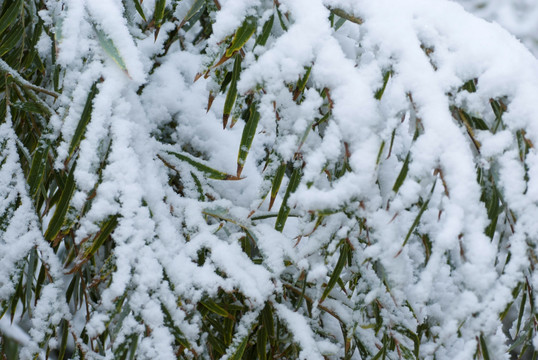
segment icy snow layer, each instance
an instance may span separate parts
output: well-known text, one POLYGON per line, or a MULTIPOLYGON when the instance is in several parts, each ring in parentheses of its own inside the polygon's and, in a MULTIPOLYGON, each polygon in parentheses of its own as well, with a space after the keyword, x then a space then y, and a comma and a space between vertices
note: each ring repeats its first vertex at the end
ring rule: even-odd
MULTIPOLYGON (((86 250, 105 222, 115 221, 112 258, 95 257, 95 266, 114 261, 112 277, 98 285, 99 298, 87 308, 72 307, 72 330, 87 358, 114 358, 115 352, 137 340, 137 359, 176 359, 178 333, 193 349, 184 356, 210 358, 205 341, 210 333, 199 310, 204 299, 228 296, 247 308, 237 325, 226 356, 231 356, 246 340, 266 303, 274 304, 274 313, 301 349, 300 359, 344 358, 347 342, 355 344, 354 359, 386 351, 394 359, 401 352, 428 359, 472 359, 485 343, 492 358, 508 358, 499 315, 512 300, 512 290, 528 277, 534 287, 538 280, 528 269, 527 251, 537 240, 538 161, 533 144, 538 144, 538 63, 526 49, 504 30, 470 15, 455 3, 433 0, 281 0, 277 9, 273 1, 221 0, 210 39, 197 41, 198 22, 167 48, 162 39, 174 31, 171 23, 163 23, 157 41, 134 9, 118 0, 102 1, 76 0, 63 3, 50 0, 42 17, 62 26, 57 59, 63 70, 63 92, 49 129, 58 139, 56 167, 73 166, 76 189, 70 204, 76 226, 74 241, 86 250), (236 126, 222 130, 222 112, 227 93, 219 91, 223 73, 210 66, 220 60, 236 29, 246 16, 276 17, 266 45, 253 47, 264 26, 260 21, 255 36, 244 45, 237 104, 255 103, 261 117, 240 181, 209 180, 202 170, 168 152, 187 153, 205 164, 226 173, 235 174, 244 123, 236 104, 236 126), (293 211, 282 232, 275 230, 275 217, 269 216, 282 205, 293 167, 303 175, 296 190, 286 201, 293 211), (93 83, 97 88, 90 120, 77 151, 69 148, 93 83), (288 170, 270 214, 267 194, 279 162, 288 162, 288 170), (338 283, 325 299, 324 290, 341 257, 345 263, 338 283), (100 347, 102 355, 81 339, 82 333, 92 344, 108 329, 112 335, 100 347), (328 21, 331 9, 350 18, 338 30, 328 21), (304 305, 296 306, 291 289, 305 283, 304 305), (311 68, 305 90, 294 99, 294 86, 311 68), (494 214, 486 204, 494 192, 502 204, 494 214), (243 240, 255 242, 257 254, 249 254, 240 247, 243 240), (118 53, 104 48, 103 35, 114 44, 118 53), (206 111, 210 92, 215 98, 210 111, 206 111), (268 154, 273 162, 263 171, 268 154)), ((40 240, 35 219, 15 213, 10 222, 20 221, 25 227, 8 228, 1 239, 8 263, 0 269, 0 298, 7 298, 14 291, 13 268, 40 240)), ((24 194, 23 178, 14 158, 2 166, 3 190, 24 194)), ((31 335, 39 343, 39 333, 48 327, 46 310, 38 305, 31 335)), ((7 121, 0 130, 13 155, 15 143, 7 121)), ((54 305, 55 289, 44 290, 42 302, 54 305)), ((146 19, 151 19, 154 7, 149 0, 143 2, 146 19)), ((183 6, 167 3, 168 10, 185 15, 183 6)), ((88 266, 80 256, 69 267, 88 266)), ((32 213, 22 196, 21 212, 32 213)), ((232 71, 233 58, 219 68, 232 71)), ((5 194, 5 202, 17 195, 5 194)), ((26 357, 37 349, 27 348, 26 357)))

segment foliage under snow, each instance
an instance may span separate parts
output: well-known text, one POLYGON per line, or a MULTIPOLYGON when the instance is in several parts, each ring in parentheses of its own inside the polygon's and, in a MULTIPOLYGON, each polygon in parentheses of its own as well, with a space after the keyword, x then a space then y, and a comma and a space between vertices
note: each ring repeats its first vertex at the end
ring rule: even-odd
POLYGON ((50 356, 92 359, 258 358, 341 359, 508 359, 514 352, 534 352, 535 334, 536 242, 538 238, 538 107, 538 61, 507 31, 467 13, 456 3, 439 0, 228 0, 62 1, 14 0, 3 2, 3 15, 13 6, 17 14, 5 28, 0 17, 0 37, 25 28, 28 35, 1 56, 0 70, 5 76, 1 86, 0 253, 0 330, 22 342, 21 359, 50 356), (5 321, 11 315, 26 331, 5 321))

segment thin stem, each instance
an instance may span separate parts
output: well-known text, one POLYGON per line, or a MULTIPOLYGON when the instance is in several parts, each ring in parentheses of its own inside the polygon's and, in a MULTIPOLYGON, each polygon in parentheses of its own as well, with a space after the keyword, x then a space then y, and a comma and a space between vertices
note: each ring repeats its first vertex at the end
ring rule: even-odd
POLYGON ((357 24, 362 25, 364 21, 361 18, 353 16, 354 15, 349 14, 343 10, 338 8, 334 8, 329 10, 336 15, 349 21, 357 24))

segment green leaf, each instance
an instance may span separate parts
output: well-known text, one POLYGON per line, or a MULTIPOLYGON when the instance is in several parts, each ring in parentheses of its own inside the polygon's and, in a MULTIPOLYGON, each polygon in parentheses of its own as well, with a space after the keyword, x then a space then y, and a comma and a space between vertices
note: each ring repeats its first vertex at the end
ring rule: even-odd
MULTIPOLYGON (((311 71, 312 67, 310 66, 311 67, 306 67, 306 72, 304 76, 298 81, 295 91, 294 90, 293 100, 297 100, 304 90, 308 81, 311 71)), ((308 132, 307 132, 303 139, 302 140, 303 143, 305 139, 308 132)), ((311 124, 307 129, 307 131, 311 130, 311 124)), ((312 120, 313 124, 314 120, 312 120)))
POLYGON ((257 127, 260 119, 260 115, 256 108, 256 104, 252 104, 250 110, 250 115, 248 120, 243 130, 239 149, 237 163, 237 176, 239 177, 242 171, 251 146, 256 133, 257 127))
POLYGON ((101 46, 104 50, 123 71, 129 76, 126 65, 119 51, 111 39, 100 29, 94 26, 94 28, 97 34, 99 42, 101 46))
POLYGON ((156 29, 155 36, 155 40, 157 39, 164 16, 165 8, 166 4, 166 0, 156 0, 155 4, 154 17, 154 25, 156 29))
POLYGON ((410 153, 408 153, 405 159, 401 170, 397 178, 393 187, 393 190, 396 194, 403 183, 407 175, 409 169, 410 153))
POLYGON ((185 336, 180 329, 176 326, 170 313, 168 309, 165 305, 161 304, 161 309, 164 315, 164 325, 171 330, 171 332, 174 337, 176 342, 187 349, 191 347, 189 343, 186 339, 185 336))
POLYGON ((340 253, 339 258, 331 276, 327 285, 324 291, 320 300, 320 303, 322 303, 336 284, 345 265, 348 259, 349 246, 345 242, 340 248, 340 253))
POLYGON ((63 360, 65 356, 66 352, 69 329, 69 328, 68 324, 66 320, 62 320, 61 323, 61 333, 62 333, 60 346, 59 351, 58 360, 63 360))
POLYGON ((384 149, 385 143, 385 141, 382 141, 378 154, 376 160, 376 165, 379 165, 381 157, 382 154, 384 149))
POLYGON ((35 198, 42 183, 44 175, 48 157, 49 149, 49 145, 43 144, 37 147, 32 158, 32 162, 29 174, 27 179, 29 187, 29 195, 33 198, 35 198))
POLYGON ((15 48, 16 46, 21 40, 25 31, 24 27, 21 25, 11 29, 6 34, 0 45, 0 56, 4 56, 7 52, 15 48))
POLYGON ((85 250, 83 255, 84 259, 88 259, 95 254, 114 230, 118 223, 118 215, 114 215, 105 222, 100 228, 101 229, 95 237, 93 242, 91 246, 85 250))
POLYGON ((206 299, 208 300, 200 301, 200 303, 210 311, 220 316, 227 318, 232 318, 234 317, 223 308, 212 300, 210 299, 206 299))
POLYGON ((26 305, 29 310, 31 307, 31 302, 33 295, 32 289, 35 275, 35 270, 37 266, 38 257, 36 248, 33 248, 30 253, 27 270, 26 279, 26 305))
POLYGON ((86 127, 90 120, 93 102, 93 100, 98 92, 97 87, 97 83, 94 83, 89 93, 82 113, 76 129, 72 139, 69 149, 69 155, 71 156, 76 148, 78 147, 81 141, 86 129, 86 127))
POLYGON ((286 163, 282 162, 278 168, 274 177, 272 185, 270 202, 269 206, 269 210, 271 210, 281 185, 282 180, 284 176, 286 168, 286 163))
POLYGON ((208 337, 208 341, 213 350, 217 352, 219 355, 223 355, 226 351, 226 346, 222 340, 216 337, 210 333, 208 337))
POLYGON ((20 0, 15 0, 11 5, 5 12, 0 19, 0 35, 11 25, 16 18, 19 13, 21 9, 21 5, 24 3, 20 0))
POLYGON ((300 167, 296 167, 293 171, 282 203, 275 225, 275 229, 280 232, 282 232, 290 211, 290 208, 287 203, 289 197, 297 188, 300 182, 301 176, 302 176, 300 167))
POLYGON ((240 50, 246 43, 256 30, 256 21, 254 16, 250 16, 245 19, 243 23, 237 30, 233 38, 232 42, 226 51, 226 56, 229 57, 233 56, 233 54, 240 50))
POLYGON ((70 201, 75 189, 74 171, 77 164, 74 164, 71 169, 64 187, 61 192, 61 196, 51 220, 47 229, 44 236, 46 240, 51 241, 55 239, 65 221, 65 219, 69 206, 70 201))
POLYGON ((247 335, 241 342, 233 355, 228 358, 231 360, 240 360, 242 357, 247 345, 248 339, 249 336, 247 335))
POLYGON ((482 355, 484 360, 490 360, 490 358, 486 343, 486 342, 482 333, 480 336, 480 343, 482 351, 482 355))
MULTIPOLYGON (((415 228, 416 228, 420 221, 421 217, 427 208, 430 200, 429 198, 428 200, 424 202, 419 211, 413 223, 408 232, 402 245, 403 248, 407 243, 415 228)), ((435 188, 436 184, 436 182, 434 182, 430 194, 432 194, 435 188)))
POLYGON ((256 342, 256 347, 258 358, 258 360, 266 360, 267 334, 267 332, 264 326, 258 328, 256 342))
POLYGON ((178 159, 189 164, 199 171, 205 174, 208 178, 218 180, 240 180, 241 178, 237 176, 230 175, 228 174, 214 169, 201 162, 200 160, 192 158, 191 156, 183 153, 178 153, 169 151, 167 153, 174 156, 178 159))
POLYGON ((265 306, 261 313, 261 321, 263 325, 272 344, 274 344, 275 333, 274 326, 274 316, 272 308, 269 302, 265 306))
POLYGON ((376 91, 375 96, 376 99, 379 100, 381 99, 383 95, 387 85, 389 79, 392 74, 392 72, 390 71, 388 71, 384 74, 383 79, 383 85, 380 89, 376 91))
POLYGON ((147 21, 144 13, 139 0, 133 0, 135 7, 135 8, 144 21, 147 21))
POLYGON ((260 36, 257 37, 256 41, 256 45, 265 46, 266 43, 270 35, 274 22, 274 14, 270 16, 270 17, 264 24, 260 36))
POLYGON ((202 7, 205 3, 205 0, 196 0, 191 7, 187 13, 185 17, 181 22, 179 26, 179 29, 196 14, 202 7))
POLYGON ((223 128, 226 128, 227 122, 232 110, 234 104, 237 97, 237 84, 241 70, 241 56, 239 53, 235 55, 235 60, 230 84, 225 101, 223 112, 223 128))

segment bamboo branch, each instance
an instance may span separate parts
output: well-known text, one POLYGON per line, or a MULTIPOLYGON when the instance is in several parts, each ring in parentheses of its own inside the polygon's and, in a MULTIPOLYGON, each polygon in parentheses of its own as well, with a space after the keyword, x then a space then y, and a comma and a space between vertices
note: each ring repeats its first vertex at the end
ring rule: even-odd
POLYGON ((338 8, 333 8, 335 9, 329 9, 332 13, 351 22, 355 23, 359 25, 362 25, 364 21, 361 18, 353 16, 354 15, 349 14, 343 10, 338 8))

